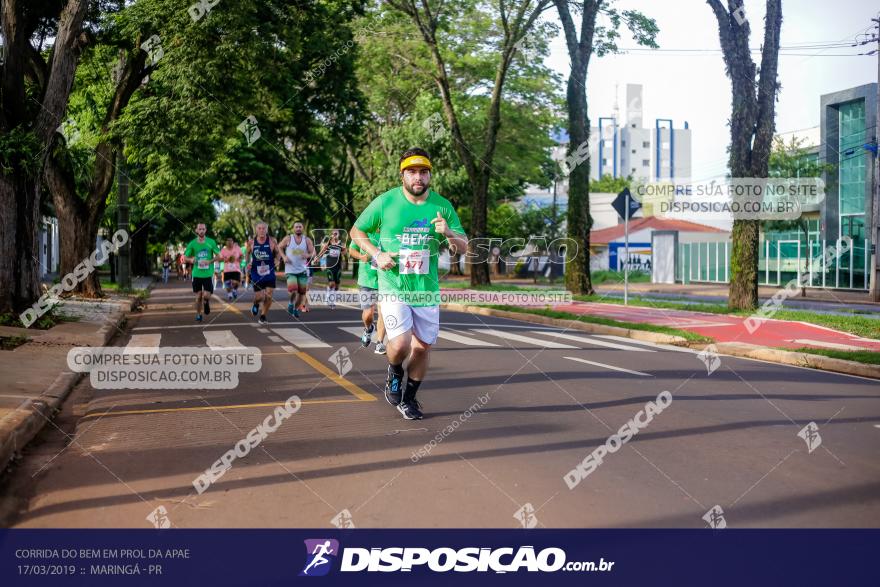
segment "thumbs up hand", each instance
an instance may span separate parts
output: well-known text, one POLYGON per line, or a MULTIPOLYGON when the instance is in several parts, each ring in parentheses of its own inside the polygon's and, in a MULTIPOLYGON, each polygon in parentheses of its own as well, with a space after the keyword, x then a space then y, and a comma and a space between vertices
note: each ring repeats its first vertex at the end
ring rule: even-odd
POLYGON ((436 233, 446 236, 448 231, 448 225, 446 220, 441 215, 440 211, 437 211, 437 216, 430 221, 434 226, 436 233))

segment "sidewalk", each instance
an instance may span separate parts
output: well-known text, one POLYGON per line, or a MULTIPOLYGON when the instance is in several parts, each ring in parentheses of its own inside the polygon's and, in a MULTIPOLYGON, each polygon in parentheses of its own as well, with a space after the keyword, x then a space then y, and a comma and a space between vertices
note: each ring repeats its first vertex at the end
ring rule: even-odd
MULTIPOLYGON (((77 346, 102 346, 108 343, 118 331, 127 312, 131 311, 135 298, 127 296, 116 296, 97 300, 64 300, 59 310, 63 315, 76 317, 77 321, 63 322, 48 330, 7 326, 0 326, 0 337, 25 337, 29 341, 12 350, 0 351, 0 369, 10 375, 0 394, 0 475, 14 457, 51 419, 60 405, 79 380, 82 374, 70 372, 67 367, 67 355, 70 349, 77 346)), ((132 287, 136 289, 148 289, 152 283, 152 276, 135 279, 132 287)))

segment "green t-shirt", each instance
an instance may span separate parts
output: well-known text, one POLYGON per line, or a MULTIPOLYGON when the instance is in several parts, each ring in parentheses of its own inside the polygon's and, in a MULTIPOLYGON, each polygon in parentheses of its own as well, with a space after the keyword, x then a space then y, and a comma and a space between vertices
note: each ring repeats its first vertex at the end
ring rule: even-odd
POLYGON ((205 237, 204 242, 199 242, 197 238, 192 240, 187 246, 184 255, 189 258, 195 257, 195 262, 192 271, 192 276, 200 278, 209 278, 213 276, 214 270, 212 259, 215 255, 219 254, 220 250, 216 242, 212 238, 205 237))
POLYGON ((438 259, 439 246, 445 237, 437 234, 431 221, 440 213, 452 231, 463 234, 464 230, 458 216, 450 202, 432 190, 422 204, 414 204, 407 199, 401 187, 396 187, 375 198, 355 222, 355 227, 369 234, 379 231, 381 251, 400 253, 396 265, 389 270, 379 271, 379 292, 412 306, 430 306, 439 304, 438 259))
MULTIPOLYGON (((362 287, 366 287, 374 289, 378 289, 378 269, 373 264, 371 260, 365 261, 359 259, 358 278, 358 285, 362 287)), ((368 235, 371 242, 377 247, 381 246, 377 234, 372 233, 368 235)), ((363 253, 363 251, 353 240, 349 248, 359 253, 363 253)))

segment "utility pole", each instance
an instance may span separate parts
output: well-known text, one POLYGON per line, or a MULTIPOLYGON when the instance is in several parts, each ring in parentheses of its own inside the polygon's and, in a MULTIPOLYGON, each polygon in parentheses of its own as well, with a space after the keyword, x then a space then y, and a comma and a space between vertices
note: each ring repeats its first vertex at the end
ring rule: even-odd
MULTIPOLYGON (((117 229, 129 232, 129 215, 128 192, 129 184, 122 147, 120 146, 116 159, 116 165, 118 189, 117 216, 117 229)), ((117 256, 118 264, 118 283, 120 289, 131 289, 131 262, 130 258, 131 242, 130 237, 128 242, 119 248, 117 256)))
POLYGON ((877 54, 878 60, 878 91, 874 127, 875 138, 873 151, 874 157, 873 173, 872 222, 873 233, 872 244, 873 248, 870 290, 872 302, 880 302, 880 249, 880 212, 880 134, 877 127, 880 122, 880 17, 871 20, 877 24, 876 31, 876 40, 878 44, 877 54))

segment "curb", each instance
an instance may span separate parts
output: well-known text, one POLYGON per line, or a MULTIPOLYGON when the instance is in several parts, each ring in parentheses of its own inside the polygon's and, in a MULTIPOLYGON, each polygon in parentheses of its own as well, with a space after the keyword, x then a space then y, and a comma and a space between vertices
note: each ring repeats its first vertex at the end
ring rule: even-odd
MULTIPOLYGON (((12 461, 24 448, 60 410, 61 405, 81 379, 84 374, 65 371, 58 375, 45 391, 35 398, 25 400, 9 417, 12 421, 6 434, 0 436, 0 477, 12 461)), ((99 342, 98 346, 106 345, 114 335, 115 331, 126 318, 127 312, 120 309, 111 312, 105 323, 94 335, 99 342)))
POLYGON ((716 350, 720 354, 743 357, 778 363, 876 379, 880 379, 880 365, 873 365, 818 355, 763 347, 747 343, 729 343, 715 343, 716 350))
MULTIPOLYGON (((776 349, 745 343, 723 343, 713 343, 718 354, 755 359, 771 362, 876 379, 880 379, 880 365, 873 365, 818 355, 776 349)), ((598 334, 610 334, 643 341, 702 350, 710 345, 703 343, 693 343, 682 337, 664 334, 582 322, 574 320, 552 318, 539 315, 506 311, 483 307, 458 304, 442 304, 441 308, 453 311, 512 319, 532 323, 560 327, 598 334)))

